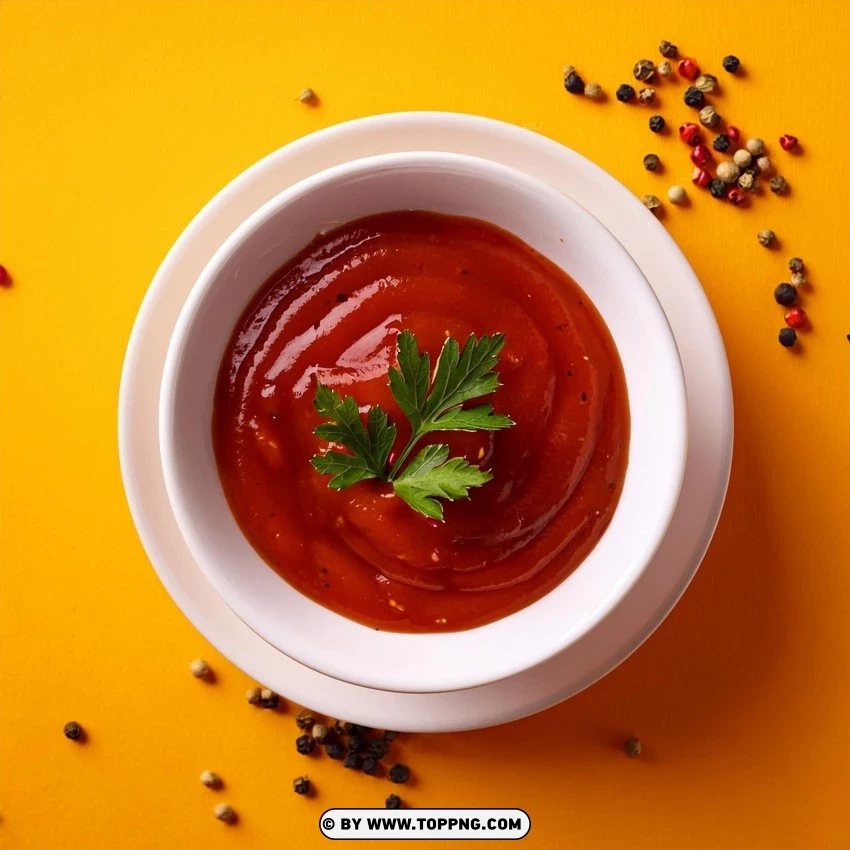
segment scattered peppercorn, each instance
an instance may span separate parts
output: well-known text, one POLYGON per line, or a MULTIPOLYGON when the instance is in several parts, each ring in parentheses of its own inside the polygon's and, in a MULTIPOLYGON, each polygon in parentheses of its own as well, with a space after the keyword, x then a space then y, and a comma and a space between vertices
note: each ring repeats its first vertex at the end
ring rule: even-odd
POLYGON ((301 776, 293 780, 293 789, 296 794, 301 795, 308 795, 311 790, 311 782, 308 776, 301 776))
POLYGON ((367 736, 372 730, 368 727, 356 724, 351 724, 349 730, 349 734, 352 735, 358 736, 362 738, 367 736))
POLYGON ((754 157, 760 156, 763 152, 765 147, 763 141, 759 138, 755 137, 747 140, 745 147, 754 157))
POLYGON ((396 784, 403 784, 407 782, 410 776, 410 771, 409 767, 403 764, 395 764, 390 769, 388 773, 388 777, 390 781, 396 784))
POLYGON ((714 178, 709 185, 709 191, 714 198, 721 199, 725 198, 728 188, 727 184, 721 178, 714 178))
POLYGON ((298 100, 303 103, 313 103, 316 99, 316 93, 309 87, 302 90, 299 95, 298 100))
POLYGON ((738 180, 738 185, 744 192, 754 192, 757 187, 757 181, 754 173, 752 170, 748 170, 743 172, 738 180))
POLYGON ((800 272, 796 272, 791 275, 791 284, 796 287, 800 287, 806 285, 807 281, 806 276, 800 272))
POLYGON ((787 190, 787 182, 783 176, 775 176, 769 179, 769 184, 770 190, 775 194, 784 194, 787 190))
POLYGON ((311 711, 307 709, 302 709, 295 715, 295 721, 298 728, 306 730, 312 728, 315 722, 315 718, 311 711))
POLYGON ((640 740, 634 737, 627 739, 624 743, 624 751, 628 757, 635 758, 641 755, 642 751, 642 744, 640 740))
POLYGON ((351 728, 351 724, 344 721, 336 720, 333 724, 333 728, 334 732, 338 735, 344 735, 348 734, 351 728))
POLYGON ((665 126, 665 121, 663 117, 659 115, 654 115, 649 120, 649 126, 650 130, 654 133, 660 133, 664 130, 665 126))
POLYGON ((383 732, 383 737, 385 741, 390 742, 394 741, 398 738, 399 734, 398 732, 388 730, 383 732))
POLYGON ((718 82, 717 78, 713 75, 709 74, 702 74, 695 80, 695 86, 701 91, 706 94, 714 92, 717 86, 718 82))
POLYGON ((741 149, 734 152, 733 159, 735 164, 742 168, 748 168, 752 162, 752 156, 746 149, 741 149))
POLYGON ((261 702, 261 689, 258 687, 254 687, 246 690, 246 699, 249 704, 256 705, 261 702))
POLYGON ((708 105, 700 109, 699 116, 700 123, 707 127, 711 128, 715 127, 719 124, 721 119, 714 106, 708 105))
POLYGON ((210 788, 216 788, 220 787, 222 783, 220 777, 212 771, 206 770, 200 774, 200 780, 203 785, 210 788))
POLYGON ((296 740, 296 748, 298 753, 302 755, 310 755, 315 750, 316 744, 316 740, 310 735, 307 734, 299 736, 296 740))
POLYGON ((7 269, 2 265, 0 265, 0 287, 6 288, 11 286, 11 278, 9 274, 7 269))
POLYGON ((797 341, 797 334, 795 330, 789 326, 785 328, 781 329, 778 335, 778 342, 784 347, 791 347, 795 345, 797 341))
POLYGON ((670 62, 665 61, 659 64, 657 68, 659 74, 663 77, 668 77, 672 72, 672 66, 670 62))
POLYGON ((643 159, 643 165, 646 170, 653 172, 657 170, 660 165, 660 158, 655 154, 649 153, 643 159))
POLYGON ((677 64, 677 69, 680 75, 689 80, 694 80, 699 75, 700 70, 695 60, 688 58, 682 58, 677 64))
POLYGON ((684 94, 684 101, 686 105, 694 108, 701 109, 705 104, 705 98, 704 94, 694 87, 689 87, 684 94))
POLYGON ((693 123, 685 123, 680 126, 678 131, 680 139, 690 146, 696 146, 701 140, 701 132, 699 126, 693 123))
POLYGON ((379 765, 378 760, 371 756, 364 758, 362 764, 362 770, 367 775, 373 776, 377 773, 379 765))
POLYGON ((659 46, 659 51, 664 58, 675 59, 678 55, 678 49, 676 45, 666 40, 661 40, 659 46))
POLYGON ((655 71, 655 65, 651 60, 645 59, 641 59, 633 66, 633 74, 635 78, 640 81, 649 81, 653 78, 655 71))
POLYGON ((228 804, 224 803, 220 803, 215 806, 213 811, 216 818, 227 823, 233 823, 236 818, 235 810, 228 804))
POLYGON ((660 207, 661 203, 657 196, 651 194, 643 195, 643 203, 646 208, 650 210, 654 210, 660 207))
POLYGON ((389 751, 390 747, 389 742, 382 738, 376 738, 369 742, 368 749, 369 755, 377 759, 383 758, 389 751))
POLYGON ((667 194, 669 200, 673 203, 678 205, 684 203, 687 197, 685 189, 679 185, 673 185, 668 190, 667 194))
POLYGON ((790 327, 796 329, 800 329, 804 327, 808 324, 808 319, 804 310, 798 307, 794 307, 786 313, 784 317, 786 324, 790 327))
POLYGON ((654 101, 655 95, 655 91, 652 87, 648 87, 640 89, 638 96, 640 103, 648 105, 654 101))
POLYGON ((77 741, 82 739, 84 735, 84 731, 81 725, 75 721, 70 721, 65 724, 63 730, 65 737, 71 740, 77 741))
POLYGON ((263 688, 260 693, 261 700, 261 704, 264 709, 275 709, 278 707, 280 698, 278 694, 270 689, 266 688, 263 688))
POLYGON ((330 742, 325 745, 325 752, 328 757, 332 759, 337 760, 344 758, 346 751, 344 745, 339 742, 330 742))
POLYGON ((745 203, 747 199, 746 193, 739 188, 732 188, 728 193, 727 200, 734 206, 739 206, 745 203))
POLYGON ((699 144, 691 150, 690 158, 693 163, 698 166, 702 166, 711 161, 711 155, 709 150, 706 146, 699 144))
POLYGON ((714 150, 722 153, 727 151, 731 145, 731 140, 729 136, 725 134, 720 134, 714 138, 712 145, 714 150))
POLYGON ((786 134, 781 136, 779 140, 781 148, 786 151, 792 151, 798 146, 798 138, 792 135, 786 134))
POLYGON ((729 55, 724 57, 722 61, 723 68, 729 73, 734 74, 738 71, 740 65, 740 61, 735 55, 729 55))
POLYGON ((354 752, 359 752, 363 750, 366 744, 364 738, 359 735, 351 734, 348 740, 348 750, 354 752))
POLYGON ((758 233, 758 240, 761 245, 765 247, 770 247, 773 243, 776 237, 774 232, 769 229, 764 229, 758 233))
POLYGON ((311 733, 313 738, 319 743, 323 743, 326 739, 329 733, 328 727, 325 724, 317 723, 312 726, 311 733))
POLYGON ((719 164, 716 169, 717 177, 721 179, 724 183, 730 184, 736 182, 740 174, 740 169, 735 162, 725 161, 719 164))
POLYGON ((777 303, 783 306, 789 306, 793 305, 797 297, 796 289, 790 283, 780 283, 774 291, 774 297, 777 303))
POLYGON ((599 99, 602 94, 602 88, 598 83, 590 82, 585 85, 584 92, 585 96, 592 99, 599 99))
POLYGON ((800 272, 804 269, 804 261, 798 257, 794 257, 789 260, 788 264, 789 270, 795 273, 800 272))
POLYGON ((197 678, 204 678, 208 676, 210 672, 210 668, 207 662, 202 659, 196 659, 191 662, 190 667, 190 671, 193 676, 197 678))
POLYGON ((763 173, 770 171, 772 164, 768 156, 761 156, 756 159, 756 164, 759 170, 763 173))
POLYGON ((385 803, 385 807, 388 809, 397 809, 401 808, 402 800, 398 795, 392 794, 386 798, 385 803))
POLYGON ((634 99, 635 95, 635 91, 633 87, 627 84, 621 84, 616 91, 616 97, 618 101, 625 103, 634 99))
POLYGON ((582 79, 575 71, 571 71, 568 75, 565 76, 564 83, 565 89, 572 94, 580 94, 584 92, 585 85, 582 79))
POLYGON ((692 182, 701 188, 705 188, 711 183, 711 174, 706 170, 699 168, 695 168, 692 173, 692 182))
POLYGON ((359 770, 361 767, 361 756, 355 752, 350 752, 345 755, 343 762, 344 768, 359 770))

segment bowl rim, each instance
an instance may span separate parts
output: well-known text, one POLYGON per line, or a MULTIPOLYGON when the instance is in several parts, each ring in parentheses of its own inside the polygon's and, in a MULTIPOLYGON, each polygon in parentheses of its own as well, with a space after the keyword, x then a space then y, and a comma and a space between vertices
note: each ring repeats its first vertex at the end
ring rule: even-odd
MULTIPOLYGON (((573 212, 593 223, 642 281, 647 303, 664 328, 673 373, 670 388, 676 406, 667 409, 671 439, 671 469, 657 515, 658 520, 637 554, 628 560, 618 580, 610 583, 604 596, 582 622, 562 632, 561 637, 512 664, 494 664, 492 672, 474 677, 468 675, 435 675, 433 667, 427 672, 428 685, 406 679, 401 686, 408 693, 430 693, 468 689, 501 680, 540 665, 574 643, 608 616, 644 573, 664 538, 675 511, 683 481, 687 451, 687 396, 679 353, 667 317, 648 281, 627 251, 602 223, 566 194, 542 180, 512 167, 473 155, 436 151, 406 151, 362 157, 324 169, 300 180, 267 201, 244 220, 219 246, 195 281, 181 309, 168 346, 160 389, 159 429, 162 466, 168 497, 177 525, 199 567, 225 602, 251 630, 297 661, 325 675, 362 686, 387 691, 401 690, 396 671, 363 677, 353 676, 323 657, 319 658, 302 645, 284 646, 232 603, 227 584, 194 539, 194 520, 182 497, 176 473, 175 454, 169 427, 177 404, 174 389, 188 336, 201 307, 227 262, 236 255, 250 236, 294 201, 328 184, 361 172, 415 165, 444 167, 454 165, 509 178, 572 208, 573 212)), ((544 596, 520 610, 481 627, 445 633, 409 633, 381 632, 405 639, 445 640, 483 630, 527 612, 562 587, 563 581, 544 596)), ((369 632, 373 631, 307 597, 266 564, 267 568, 312 606, 369 632)), ((578 566, 576 572, 594 552, 595 546, 578 566)))

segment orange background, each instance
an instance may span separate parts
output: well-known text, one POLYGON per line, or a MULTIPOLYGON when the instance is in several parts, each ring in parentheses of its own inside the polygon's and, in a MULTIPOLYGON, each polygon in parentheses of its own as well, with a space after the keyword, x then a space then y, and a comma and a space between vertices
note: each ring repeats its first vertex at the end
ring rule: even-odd
MULTIPOLYGON (((736 396, 736 457, 727 506, 708 558, 678 608, 644 647, 606 679, 565 704, 523 722, 470 734, 405 736, 399 747, 417 780, 402 792, 412 806, 520 806, 532 816, 527 848, 814 850, 850 847, 850 381, 850 333, 847 70, 850 3, 779 0, 770 3, 484 2, 165 0, 0 0, 0 260, 15 275, 15 288, 0 292, 0 503, 2 507, 0 617, 0 843, 11 850, 65 848, 88 850, 321 846, 316 819, 325 807, 380 805, 391 787, 322 760, 306 764, 294 751, 292 715, 253 711, 242 699, 249 680, 208 646, 170 601, 142 553, 123 498, 116 451, 116 397, 123 352, 137 308, 160 260, 191 217, 224 183, 266 153, 315 129, 365 114, 422 107, 479 113, 531 127, 588 155, 639 194, 687 184, 693 205, 666 209, 665 222, 699 273, 720 321, 729 352, 736 396), (569 61, 611 93, 643 55, 658 60, 657 40, 668 37, 722 79, 718 111, 750 133, 763 136, 793 189, 785 199, 763 194, 750 209, 736 209, 690 190, 690 165, 677 138, 649 135, 646 109, 569 97, 561 86, 561 67, 569 61), (803 299, 814 325, 797 354, 777 346, 782 313, 770 296, 791 254, 803 255, 813 285, 803 299), (196 656, 208 657, 219 678, 213 686, 192 679, 186 665, 196 656), (307 769, 320 792, 312 801, 294 796, 290 781, 307 769), (214 820, 210 809, 226 798, 242 816, 232 829, 214 820), (61 726, 72 717, 92 736, 84 747, 63 739, 61 726), (730 80, 718 63, 730 51, 740 55, 747 74, 730 80), (775 144, 782 131, 800 136, 805 152, 792 158, 775 144), (228 787, 215 795, 197 781, 204 768, 218 770, 228 787), (663 175, 644 172, 640 158, 652 149, 668 164, 663 175), (619 746, 632 733, 644 741, 643 757, 629 761, 619 746), (321 106, 308 109, 293 99, 308 84, 322 96, 321 106), (782 245, 765 252, 754 235, 772 226, 782 245)), ((687 117, 678 86, 660 87, 658 110, 674 126, 687 117)))

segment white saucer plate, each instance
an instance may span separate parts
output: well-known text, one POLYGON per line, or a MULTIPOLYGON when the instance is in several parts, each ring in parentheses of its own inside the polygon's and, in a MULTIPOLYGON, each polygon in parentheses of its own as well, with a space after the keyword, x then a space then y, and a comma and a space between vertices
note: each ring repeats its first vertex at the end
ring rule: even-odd
POLYGON ((269 155, 235 179, 203 208, 173 246, 152 282, 135 323, 125 359, 119 402, 119 447, 124 484, 135 524, 151 563, 180 609, 218 650, 256 680, 319 712, 376 727, 415 731, 450 731, 495 725, 537 712, 577 693, 621 663, 661 623, 685 589, 703 557, 717 523, 727 487, 732 453, 732 399, 727 361, 716 321, 697 278, 669 234, 628 190, 585 158, 553 141, 519 127, 475 116, 425 112, 392 114, 361 119, 314 133, 269 155), (557 656, 531 670, 482 687, 444 693, 416 694, 373 690, 330 678, 294 661, 260 638, 223 601, 193 560, 172 515, 160 463, 158 416, 160 385, 169 338, 188 292, 213 253, 240 223, 272 197, 304 177, 355 158, 407 150, 430 150, 472 154, 524 170, 563 191, 600 220, 627 249, 655 290, 676 336, 687 384, 689 444, 684 483, 675 516, 653 562, 622 603, 592 631, 557 656))

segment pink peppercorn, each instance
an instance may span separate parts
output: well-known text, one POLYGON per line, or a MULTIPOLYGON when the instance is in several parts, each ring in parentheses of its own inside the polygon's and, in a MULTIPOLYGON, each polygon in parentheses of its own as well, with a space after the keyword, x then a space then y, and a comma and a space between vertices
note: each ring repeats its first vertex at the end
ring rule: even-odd
POLYGON ((700 73, 700 70, 695 60, 688 58, 682 58, 677 64, 677 69, 680 75, 689 80, 695 80, 700 73))
POLYGON ((690 157, 692 161, 696 166, 700 167, 711 161, 711 155, 709 149, 705 146, 699 143, 691 152, 690 157))
POLYGON ((710 183, 712 178, 710 172, 697 167, 692 171, 692 182, 700 188, 706 188, 710 183))
POLYGON ((0 265, 0 287, 7 287, 11 286, 11 278, 7 270, 4 266, 0 265))
POLYGON ((740 137, 740 130, 736 127, 732 126, 728 126, 726 130, 726 134, 733 142, 737 142, 740 137))
POLYGON ((743 190, 735 188, 728 192, 727 197, 728 201, 734 206, 738 206, 746 202, 747 197, 743 190))
POLYGON ((682 141, 691 146, 697 145, 702 140, 701 132, 699 126, 693 123, 684 123, 679 128, 679 136, 682 141))
POLYGON ((792 135, 786 134, 782 136, 778 139, 783 150, 788 151, 795 149, 798 144, 798 138, 792 135))
POLYGON ((799 329, 805 327, 808 322, 807 316, 803 309, 798 307, 794 307, 785 314, 785 321, 788 326, 795 329, 799 329))

